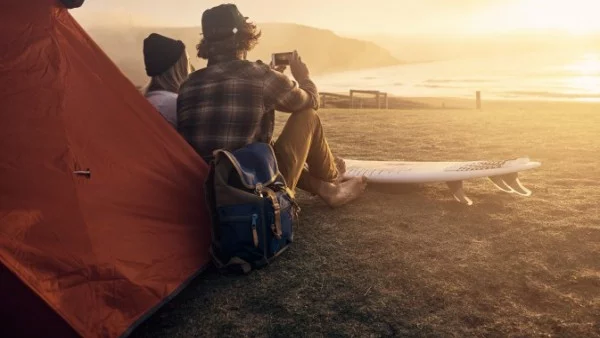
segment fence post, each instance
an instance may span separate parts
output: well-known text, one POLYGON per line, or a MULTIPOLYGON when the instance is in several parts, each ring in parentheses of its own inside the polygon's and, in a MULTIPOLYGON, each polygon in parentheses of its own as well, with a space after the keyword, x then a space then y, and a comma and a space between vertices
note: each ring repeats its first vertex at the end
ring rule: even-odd
POLYGON ((480 91, 476 91, 476 108, 477 110, 481 110, 481 93, 480 91))

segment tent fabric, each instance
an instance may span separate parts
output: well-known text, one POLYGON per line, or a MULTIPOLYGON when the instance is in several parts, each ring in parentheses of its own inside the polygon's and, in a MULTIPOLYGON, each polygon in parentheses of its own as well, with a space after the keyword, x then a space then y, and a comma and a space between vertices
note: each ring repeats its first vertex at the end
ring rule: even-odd
POLYGON ((209 167, 136 89, 77 23, 59 0, 1 0, 0 5, 0 298, 0 337, 10 330, 17 330, 21 336, 34 329, 59 336, 116 337, 125 334, 165 301, 209 262, 210 224, 204 198, 204 183, 209 167))

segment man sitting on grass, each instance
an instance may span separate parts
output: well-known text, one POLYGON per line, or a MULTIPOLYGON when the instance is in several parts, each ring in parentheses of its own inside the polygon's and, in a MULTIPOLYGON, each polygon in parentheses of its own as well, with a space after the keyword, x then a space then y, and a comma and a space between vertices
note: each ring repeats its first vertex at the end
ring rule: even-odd
POLYGON ((317 88, 310 78, 308 69, 295 51, 290 64, 291 72, 298 85, 281 72, 286 68, 282 67, 276 69, 261 62, 251 62, 246 60, 247 53, 257 44, 261 34, 253 23, 249 23, 233 4, 225 4, 204 11, 202 18, 203 37, 197 47, 198 56, 208 60, 207 67, 193 73, 181 86, 178 99, 178 130, 183 136, 207 162, 212 161, 213 150, 222 149, 232 151, 254 142, 269 143, 273 145, 279 168, 290 189, 294 190, 296 186, 319 196, 331 207, 341 206, 357 198, 365 189, 366 181, 363 177, 342 181, 345 168, 343 160, 337 160, 332 153, 325 138, 320 119, 316 112, 319 102, 317 88), (277 141, 273 143, 274 117, 275 110, 292 113, 277 141))

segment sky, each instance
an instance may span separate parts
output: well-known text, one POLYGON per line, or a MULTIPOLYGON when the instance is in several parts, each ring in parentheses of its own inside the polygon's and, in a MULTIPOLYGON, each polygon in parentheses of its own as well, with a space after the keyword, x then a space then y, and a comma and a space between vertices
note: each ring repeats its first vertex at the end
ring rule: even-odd
MULTIPOLYGON (((255 22, 288 22, 328 29, 341 34, 364 35, 380 34, 391 35, 419 35, 423 34, 438 35, 481 35, 501 33, 559 31, 578 35, 600 33, 600 21, 596 18, 600 10, 600 0, 367 0, 312 0, 290 1, 260 0, 240 0, 231 2, 237 4, 242 13, 255 22)), ((136 25, 169 26, 200 26, 203 10, 224 2, 209 0, 87 0, 83 7, 71 12, 85 25, 117 23, 130 23, 136 25)))

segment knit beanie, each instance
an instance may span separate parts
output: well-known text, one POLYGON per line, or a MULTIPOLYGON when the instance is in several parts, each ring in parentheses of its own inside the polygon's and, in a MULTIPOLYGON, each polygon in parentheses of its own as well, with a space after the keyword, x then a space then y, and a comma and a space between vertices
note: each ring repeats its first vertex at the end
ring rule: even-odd
POLYGON ((163 73, 173 66, 180 58, 185 49, 185 45, 182 41, 169 38, 156 33, 151 33, 144 41, 143 52, 146 71, 147 75, 151 77, 159 75, 163 73))

